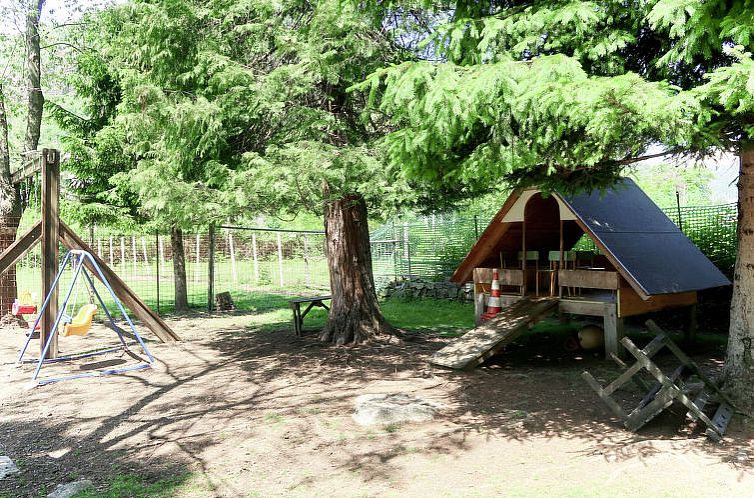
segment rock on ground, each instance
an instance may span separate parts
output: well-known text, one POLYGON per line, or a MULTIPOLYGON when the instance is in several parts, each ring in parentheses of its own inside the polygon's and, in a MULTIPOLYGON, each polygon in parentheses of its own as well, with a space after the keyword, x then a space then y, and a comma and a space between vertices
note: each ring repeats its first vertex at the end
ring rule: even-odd
POLYGON ((10 458, 6 456, 0 456, 0 480, 12 474, 19 472, 18 468, 10 458))
POLYGON ((59 484, 54 491, 48 494, 46 498, 69 498, 83 491, 94 488, 92 481, 88 480, 81 480, 65 484, 59 484))
POLYGON ((355 403, 355 410, 352 416, 359 425, 381 425, 398 424, 406 422, 421 422, 433 420, 438 411, 442 408, 441 404, 423 399, 404 393, 396 393, 394 394, 368 394, 357 397, 355 403))

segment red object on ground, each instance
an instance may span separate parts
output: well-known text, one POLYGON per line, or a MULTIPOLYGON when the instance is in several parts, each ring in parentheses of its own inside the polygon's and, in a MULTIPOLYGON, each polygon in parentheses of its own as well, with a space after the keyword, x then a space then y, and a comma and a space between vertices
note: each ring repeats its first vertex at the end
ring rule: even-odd
POLYGON ((487 311, 481 315, 481 320, 489 320, 498 314, 502 309, 500 296, 499 273, 498 269, 493 269, 493 273, 490 296, 487 303, 487 311))

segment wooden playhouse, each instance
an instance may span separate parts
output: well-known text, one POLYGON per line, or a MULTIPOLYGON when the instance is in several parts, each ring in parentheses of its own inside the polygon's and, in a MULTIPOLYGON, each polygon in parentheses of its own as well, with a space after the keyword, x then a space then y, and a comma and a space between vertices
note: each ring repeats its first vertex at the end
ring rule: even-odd
POLYGON ((555 301, 560 312, 602 317, 604 322, 606 354, 618 353, 624 318, 673 307, 690 307, 692 321, 698 291, 731 284, 728 280, 648 197, 631 179, 624 179, 608 191, 568 196, 557 193, 545 195, 535 188, 513 191, 453 275, 452 280, 459 285, 473 283, 476 315, 479 322, 491 284, 493 268, 499 268, 503 307, 537 296, 555 301), (575 251, 574 247, 593 249, 575 251))

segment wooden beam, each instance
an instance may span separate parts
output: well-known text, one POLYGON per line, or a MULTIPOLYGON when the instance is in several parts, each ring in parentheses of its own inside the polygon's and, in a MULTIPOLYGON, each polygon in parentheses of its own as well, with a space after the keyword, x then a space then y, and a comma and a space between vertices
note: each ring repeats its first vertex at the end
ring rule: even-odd
MULTIPOLYGON (((58 273, 59 263, 58 243, 59 239, 59 206, 60 186, 59 151, 52 149, 43 149, 41 159, 41 190, 42 228, 41 241, 42 245, 41 256, 42 287, 43 295, 50 294, 47 306, 44 310, 41 317, 40 347, 43 351, 58 311, 58 287, 53 288, 53 283, 58 273)), ((56 358, 58 353, 57 334, 55 334, 48 350, 47 358, 56 358)))
MULTIPOLYGON (((146 305, 100 257, 79 237, 64 223, 60 221, 60 241, 69 249, 83 250, 90 253, 101 269, 117 297, 163 342, 170 342, 179 341, 180 337, 150 308, 146 305)), ((90 263, 87 263, 87 267, 94 276, 100 278, 90 263)))
POLYGON ((25 179, 33 176, 42 170, 42 155, 35 155, 21 166, 21 167, 11 173, 11 181, 14 185, 19 183, 25 179))
POLYGON ((5 250, 0 256, 0 275, 4 273, 13 266, 30 250, 40 241, 42 230, 42 223, 40 219, 32 227, 5 250))
POLYGON ((618 272, 593 270, 560 270, 558 277, 560 286, 565 287, 570 287, 596 289, 618 290, 620 283, 620 278, 618 272))

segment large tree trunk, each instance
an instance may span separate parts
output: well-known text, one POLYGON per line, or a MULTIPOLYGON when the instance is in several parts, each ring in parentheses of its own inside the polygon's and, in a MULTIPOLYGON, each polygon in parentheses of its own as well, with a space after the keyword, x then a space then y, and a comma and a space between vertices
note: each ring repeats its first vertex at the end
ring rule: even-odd
POLYGON ((171 244, 174 278, 175 300, 175 313, 185 313, 189 311, 187 292, 187 285, 185 259, 185 254, 183 240, 183 234, 181 229, 173 227, 171 230, 171 244))
MULTIPOLYGON (((0 84, 0 253, 14 242, 19 224, 21 215, 20 197, 18 191, 11 182, 9 142, 8 137, 8 123, 4 100, 4 91, 0 84)), ((0 316, 7 314, 10 310, 17 293, 16 284, 16 271, 14 266, 0 276, 0 316)))
MULTIPOLYGON (((374 286, 366 204, 361 196, 354 195, 335 200, 325 200, 324 215, 327 257, 332 297, 332 304, 327 323, 320 336, 321 340, 331 342, 337 345, 365 342, 382 333, 389 333, 394 330, 385 320, 380 310, 374 286)), ((329 197, 329 189, 325 186, 325 199, 329 197)))
POLYGON ((738 245, 733 284, 733 295, 731 304, 729 338, 725 363, 726 383, 731 393, 738 403, 740 409, 746 410, 748 414, 754 414, 754 143, 743 143, 740 149, 740 172, 738 184, 738 245))
POLYGON ((39 23, 44 0, 30 0, 26 16, 26 25, 25 40, 27 55, 27 95, 28 103, 26 132, 24 142, 24 151, 32 151, 37 149, 40 138, 44 99, 41 87, 41 67, 39 23))

